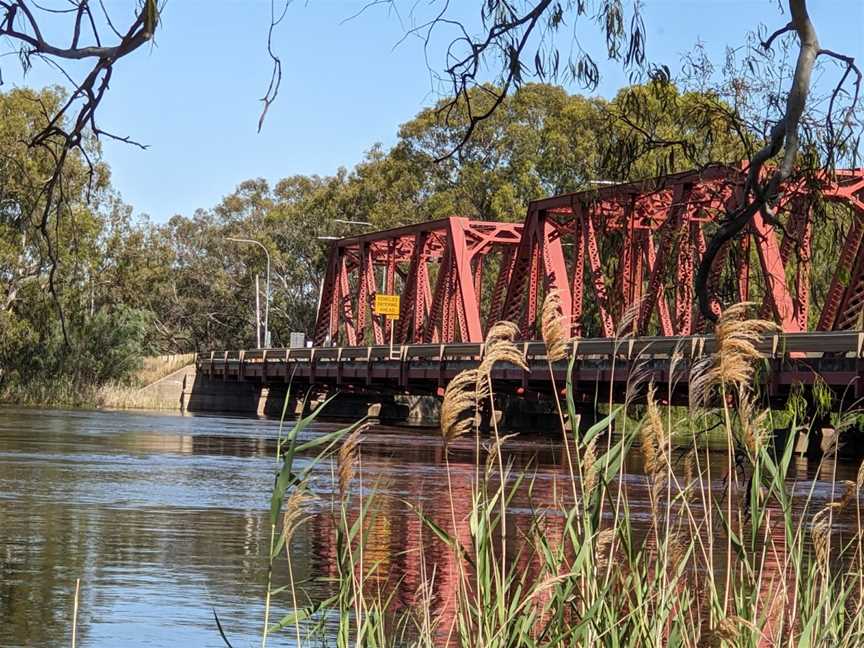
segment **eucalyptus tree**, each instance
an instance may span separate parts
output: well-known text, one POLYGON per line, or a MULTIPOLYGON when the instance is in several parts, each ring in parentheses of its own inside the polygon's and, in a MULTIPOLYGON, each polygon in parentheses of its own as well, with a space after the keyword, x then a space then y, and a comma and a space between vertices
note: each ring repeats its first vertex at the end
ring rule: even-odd
MULTIPOLYGON (((498 186, 486 167, 490 160, 474 158, 470 140, 496 134, 483 132, 483 124, 509 105, 504 100, 529 81, 570 81, 595 90, 601 78, 602 59, 622 67, 636 81, 652 81, 651 88, 662 88, 672 77, 669 66, 651 62, 646 55, 646 31, 638 0, 479 0, 471 4, 435 0, 424 4, 410 3, 409 12, 425 10, 409 33, 423 37, 429 61, 443 53, 444 64, 437 71, 446 97, 434 110, 449 123, 461 124, 456 141, 423 143, 421 148, 438 150, 434 159, 443 163, 454 156, 463 155, 462 181, 479 187, 483 200, 477 211, 505 214, 535 189, 533 176, 514 164, 507 168, 516 173, 498 186), (600 35, 602 44, 595 52, 579 34, 586 29, 600 35)), ((760 34, 743 63, 743 79, 747 69, 768 69, 777 46, 791 48, 795 65, 780 67, 782 92, 770 92, 766 116, 757 123, 737 104, 703 102, 697 130, 710 139, 717 130, 735 132, 750 164, 742 205, 729 212, 709 242, 696 277, 696 292, 705 318, 713 319, 707 287, 709 271, 720 248, 744 231, 758 212, 769 222, 779 225, 775 212, 784 182, 802 165, 811 172, 826 170, 858 150, 858 96, 861 74, 852 58, 821 45, 804 0, 787 0, 788 22, 771 33, 760 34), (820 60, 830 60, 841 66, 838 84, 827 96, 814 98, 811 89, 812 73, 820 60)), ((30 147, 42 147, 53 156, 54 170, 41 185, 39 229, 45 239, 49 258, 57 260, 48 225, 50 210, 62 210, 64 195, 62 171, 73 150, 93 169, 85 143, 89 137, 112 137, 135 143, 101 128, 97 112, 118 63, 153 38, 161 19, 158 0, 130 1, 121 17, 108 14, 105 3, 75 0, 54 8, 28 0, 0 0, 0 55, 16 52, 25 70, 37 56, 66 71, 73 88, 65 102, 50 112, 47 126, 29 139, 30 147), (63 44, 50 40, 45 34, 64 34, 63 44)), ((611 114, 616 128, 626 127, 630 136, 612 138, 614 146, 603 146, 604 169, 624 178, 650 158, 655 173, 673 169, 684 163, 702 165, 706 146, 695 146, 696 137, 670 137, 627 116, 625 110, 611 114)), ((279 92, 282 76, 277 27, 285 19, 288 1, 272 3, 267 46, 274 66, 258 128, 279 92)), ((437 175, 452 181, 454 170, 446 165, 437 175)), ((376 0, 368 5, 399 5, 401 0, 376 0)), ((653 96, 663 101, 662 89, 653 96)))
MULTIPOLYGON (((425 6, 429 19, 420 19, 411 32, 419 33, 428 48, 435 48, 442 37, 450 42, 444 49, 443 69, 434 68, 451 98, 438 108, 448 118, 464 104, 468 119, 457 144, 440 156, 441 160, 460 154, 483 124, 499 111, 510 93, 532 79, 573 81, 592 89, 598 86, 601 72, 597 54, 584 48, 578 37, 577 25, 596 24, 605 38, 605 57, 637 77, 667 83, 671 77, 669 66, 653 64, 646 58, 646 34, 638 0, 486 0, 477 3, 474 20, 465 17, 464 7, 442 0, 425 6), (482 101, 472 101, 478 87, 487 97, 482 101)), ((729 120, 725 127, 738 132, 749 161, 742 203, 728 214, 709 242, 696 276, 696 291, 703 316, 714 320, 707 284, 713 261, 726 243, 740 234, 758 212, 770 223, 780 225, 774 212, 784 184, 802 163, 811 172, 830 171, 839 158, 857 155, 859 121, 857 114, 861 74, 853 58, 822 46, 804 0, 788 0, 789 22, 769 34, 763 34, 754 48, 758 55, 769 58, 779 38, 791 33, 797 42, 795 62, 781 80, 783 89, 767 106, 769 128, 763 137, 754 137, 746 114, 720 107, 713 117, 729 120), (840 64, 841 72, 836 86, 827 96, 814 103, 810 83, 819 59, 828 59, 840 64), (821 115, 825 128, 804 129, 808 107, 811 124, 821 115)), ((660 138, 635 128, 651 150, 663 149, 687 156, 692 151, 676 139, 660 138)), ((621 149, 623 165, 631 164, 634 148, 621 149)), ((744 63, 753 71, 755 57, 751 56, 744 63)), ((371 4, 399 5, 395 0, 371 4)), ((436 51, 430 51, 426 57, 435 60, 436 51)))

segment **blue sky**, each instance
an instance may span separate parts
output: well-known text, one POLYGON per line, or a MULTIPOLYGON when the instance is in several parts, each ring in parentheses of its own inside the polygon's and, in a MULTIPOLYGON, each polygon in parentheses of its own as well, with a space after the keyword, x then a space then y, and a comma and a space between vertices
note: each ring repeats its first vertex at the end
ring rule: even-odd
MULTIPOLYGON (((271 73, 265 48, 271 3, 263 0, 168 0, 155 46, 140 50, 117 64, 111 88, 100 113, 100 126, 117 134, 128 135, 149 145, 146 151, 110 141, 104 143, 104 157, 112 168, 114 185, 135 210, 161 222, 176 213, 191 214, 196 207, 211 207, 245 178, 262 177, 272 180, 295 174, 332 174, 341 166, 352 167, 376 141, 388 146, 395 142, 398 126, 436 98, 426 67, 422 43, 411 38, 393 49, 405 30, 406 18, 377 7, 347 22, 366 2, 294 1, 274 39, 283 61, 283 84, 279 98, 270 111, 261 135, 256 133, 260 102, 271 73)), ((777 9, 777 0, 643 0, 649 58, 678 69, 680 55, 700 39, 715 58, 721 57, 726 45, 741 45, 747 31, 762 21, 772 30, 789 20, 777 9)), ((809 0, 810 10, 823 47, 850 54, 864 63, 864 0, 809 0)), ((43 85, 61 80, 47 68, 38 64, 23 81, 9 57, 2 66, 7 85, 43 85)), ((600 62, 603 78, 597 94, 610 97, 627 79, 613 64, 600 62)), ((461 12, 480 6, 479 0, 457 0, 461 12)), ((120 11, 132 2, 112 0, 107 5, 120 11)), ((443 48, 438 46, 432 64, 443 62, 443 48)))

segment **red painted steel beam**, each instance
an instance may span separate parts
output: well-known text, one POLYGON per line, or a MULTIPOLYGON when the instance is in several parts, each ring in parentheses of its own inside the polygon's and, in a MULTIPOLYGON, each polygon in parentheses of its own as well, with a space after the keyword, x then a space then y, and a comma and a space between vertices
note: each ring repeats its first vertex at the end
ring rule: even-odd
MULTIPOLYGON (((704 169, 532 201, 523 224, 476 221, 455 217, 350 237, 332 244, 322 289, 314 336, 317 343, 385 342, 388 325, 371 313, 378 271, 388 293, 402 294, 403 300, 396 337, 401 341, 468 342, 481 341, 489 324, 501 318, 518 322, 526 339, 537 335, 540 298, 551 289, 559 290, 572 333, 613 336, 625 311, 639 309, 635 330, 645 334, 686 335, 705 326, 695 309, 692 281, 714 227, 743 200, 745 165, 715 165, 704 169), (499 263, 486 263, 486 255, 501 253, 499 263), (494 278, 487 273, 495 267, 501 269, 494 278)), ((802 179, 788 182, 774 213, 789 234, 779 244, 775 225, 757 215, 747 232, 720 252, 708 278, 713 310, 718 313, 720 301, 746 300, 755 293, 786 331, 806 330, 810 305, 810 241, 814 224, 801 211, 811 197, 813 184, 802 179), (751 247, 759 266, 750 267, 751 247)), ((817 178, 824 199, 852 206, 854 220, 839 256, 817 328, 825 330, 858 325, 864 304, 864 170, 840 170, 836 174, 817 178)))
MULTIPOLYGON (((401 341, 418 341, 429 339, 445 342, 482 340, 484 333, 483 298, 484 274, 489 266, 484 260, 488 255, 514 249, 521 239, 521 224, 474 221, 461 217, 443 219, 349 237, 332 243, 322 289, 314 335, 317 344, 349 344, 382 343, 388 341, 390 323, 372 312, 376 291, 402 295, 400 319, 394 331, 394 339, 401 341), (434 293, 430 285, 430 275, 436 277, 434 293)), ((493 277, 489 277, 488 285, 494 285, 493 277)))

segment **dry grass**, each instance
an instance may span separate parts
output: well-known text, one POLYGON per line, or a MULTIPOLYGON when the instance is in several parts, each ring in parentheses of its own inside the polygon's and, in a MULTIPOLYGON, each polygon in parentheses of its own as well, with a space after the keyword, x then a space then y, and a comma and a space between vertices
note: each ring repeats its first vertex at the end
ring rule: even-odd
POLYGON ((188 353, 186 354, 177 354, 148 357, 143 360, 143 366, 136 374, 134 379, 137 384, 143 387, 151 384, 177 371, 182 368, 192 364, 195 361, 196 353, 188 353))
POLYGON ((523 353, 514 343, 514 339, 519 333, 519 327, 509 322, 499 322, 492 326, 487 336, 480 365, 477 369, 468 369, 461 372, 449 383, 445 391, 440 416, 440 428, 446 444, 471 431, 477 423, 479 406, 490 396, 490 373, 496 363, 504 362, 512 364, 526 370, 528 369, 523 353))
POLYGON ((285 546, 288 552, 292 538, 305 519, 304 504, 307 499, 306 493, 299 489, 292 492, 284 504, 282 522, 283 535, 285 536, 285 546))
POLYGON ((491 371, 496 363, 509 363, 524 370, 528 370, 523 353, 513 342, 505 339, 501 339, 491 344, 487 344, 483 359, 478 369, 478 372, 482 378, 490 379, 491 371))
POLYGON ((179 399, 168 399, 156 392, 143 388, 114 384, 101 386, 97 391, 94 399, 96 407, 111 409, 135 409, 158 410, 178 410, 180 406, 179 399))
MULTIPOLYGON (((338 593, 324 602, 293 609, 273 630, 294 625, 299 645, 327 644, 336 633, 335 645, 478 646, 657 646, 751 648, 796 646, 856 648, 864 644, 864 580, 860 568, 864 547, 859 498, 864 479, 864 463, 855 482, 833 482, 843 488, 826 503, 788 487, 801 477, 790 468, 793 444, 771 449, 766 430, 771 429, 753 381, 757 360, 756 341, 774 325, 742 319, 746 307, 736 307, 718 325, 719 351, 694 375, 701 404, 678 423, 636 372, 627 393, 645 395, 644 418, 634 425, 626 404, 612 406, 606 418, 572 438, 575 471, 556 473, 572 480, 574 498, 560 497, 555 483, 555 510, 530 508, 516 498, 528 525, 508 523, 517 487, 530 494, 550 486, 535 480, 534 468, 504 462, 504 438, 494 426, 495 443, 476 446, 475 474, 456 491, 447 462, 445 507, 412 508, 438 548, 433 551, 424 534, 417 534, 418 544, 400 548, 407 554, 435 557, 421 577, 422 605, 400 608, 390 605, 399 592, 382 589, 373 576, 378 566, 364 549, 364 531, 389 504, 383 496, 380 512, 371 501, 381 489, 361 490, 356 517, 347 515, 345 505, 356 461, 356 443, 349 439, 338 454, 339 493, 335 566, 338 593), (725 423, 729 450, 726 465, 715 454, 696 449, 697 439, 720 420, 725 423), (644 479, 624 469, 626 454, 639 443, 647 472, 644 479), (681 471, 676 469, 670 439, 689 434, 681 471), (650 512, 638 507, 638 491, 647 485, 652 496, 650 512), (748 449, 733 463, 732 449, 739 443, 748 449), (747 488, 737 487, 739 469, 749 481, 747 488), (301 630, 297 618, 315 619, 301 630), (507 525, 518 533, 508 544, 507 525), (650 530, 638 530, 647 514, 650 530), (402 636, 393 629, 406 627, 412 631, 402 636), (448 602, 433 601, 435 591, 448 602)), ((446 443, 476 428, 478 403, 493 400, 488 379, 495 362, 525 362, 513 341, 518 332, 515 326, 495 326, 478 369, 460 373, 447 389, 442 410, 442 432, 446 443)), ((572 384, 567 385, 567 405, 573 400, 572 384)), ((824 480, 825 466, 814 470, 824 480)), ((296 488, 308 488, 302 478, 296 488)))
POLYGON ((654 387, 652 383, 647 390, 647 410, 645 419, 640 427, 640 449, 643 457, 644 467, 652 487, 651 494, 652 506, 656 506, 657 502, 666 482, 668 459, 668 440, 665 433, 661 415, 655 398, 654 387))
POLYGON ((486 381, 481 379, 479 370, 471 369, 459 373, 448 385, 445 392, 441 409, 440 420, 441 432, 446 444, 471 431, 475 424, 477 404, 488 396, 488 385, 486 381))
POLYGON ((720 317, 715 330, 718 351, 695 367, 691 376, 690 389, 691 406, 703 406, 709 399, 715 387, 730 387, 741 393, 752 385, 756 363, 761 357, 756 345, 765 334, 777 332, 779 328, 774 322, 757 319, 746 319, 747 310, 754 304, 748 303, 740 303, 726 309, 720 317))
POLYGON ((506 340, 512 342, 519 336, 520 330, 516 324, 506 321, 499 321, 492 326, 487 334, 485 341, 486 345, 494 345, 497 341, 506 340))
POLYGON ((95 405, 101 408, 122 409, 176 410, 180 408, 180 396, 168 398, 152 387, 161 380, 194 363, 196 357, 194 353, 144 358, 143 368, 134 376, 132 385, 114 383, 101 386, 96 391, 94 399, 95 405))
POLYGON ((361 441, 361 435, 367 431, 369 427, 368 423, 357 428, 350 434, 346 438, 339 450, 338 455, 338 469, 337 469, 339 489, 340 494, 345 497, 354 478, 355 474, 355 466, 358 458, 359 448, 361 441))
POLYGON ((566 358, 568 337, 560 296, 560 292, 556 289, 549 292, 544 300, 541 313, 541 332, 547 351, 547 356, 550 362, 555 362, 566 358))

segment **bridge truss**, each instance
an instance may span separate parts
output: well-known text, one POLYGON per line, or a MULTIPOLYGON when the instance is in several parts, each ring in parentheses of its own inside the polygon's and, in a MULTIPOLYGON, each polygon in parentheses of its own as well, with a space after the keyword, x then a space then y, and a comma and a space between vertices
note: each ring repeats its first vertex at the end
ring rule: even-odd
MULTIPOLYGON (((376 290, 402 295, 400 318, 393 333, 398 344, 482 342, 487 325, 502 318, 519 323, 525 341, 538 338, 540 306, 544 293, 557 288, 573 336, 608 338, 623 330, 636 335, 688 336, 706 330, 695 303, 693 279, 709 240, 727 213, 741 204, 746 168, 716 164, 705 169, 532 201, 523 225, 451 218, 334 241, 331 247, 314 336, 316 345, 360 346, 387 343, 390 323, 370 313, 376 290)), ((768 219, 758 213, 745 234, 723 246, 713 265, 708 284, 714 312, 719 314, 720 304, 751 300, 762 304, 762 315, 778 322, 786 333, 860 329, 864 297, 864 170, 839 170, 834 176, 786 183, 780 204, 768 219), (832 258, 812 258, 813 249, 832 249, 832 258)))
POLYGON ((474 342, 482 340, 486 326, 500 318, 507 287, 502 274, 491 290, 491 299, 482 300, 487 265, 494 259, 495 267, 511 265, 521 234, 521 224, 484 221, 473 221, 463 217, 449 218, 342 239, 332 243, 322 290, 314 336, 315 345, 362 346, 368 344, 383 344, 390 339, 390 326, 394 324, 393 338, 396 343, 437 343, 457 341, 474 342), (394 322, 372 313, 375 294, 379 290, 384 294, 399 294, 401 298, 400 317, 394 322))

